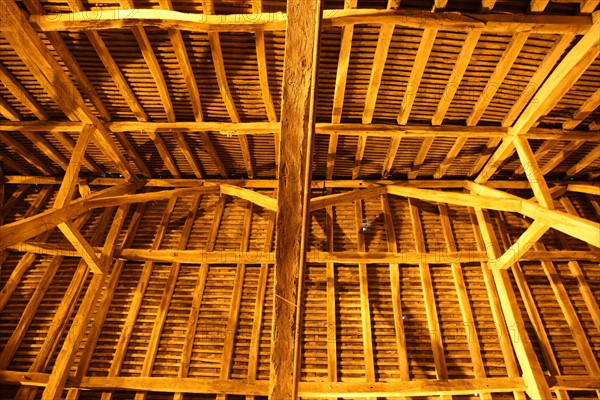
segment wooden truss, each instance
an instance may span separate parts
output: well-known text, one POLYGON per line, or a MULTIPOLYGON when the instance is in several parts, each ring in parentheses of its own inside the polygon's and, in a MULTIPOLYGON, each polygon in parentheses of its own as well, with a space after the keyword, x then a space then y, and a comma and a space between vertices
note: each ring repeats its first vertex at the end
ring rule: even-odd
MULTIPOLYGON (((112 398, 111 390, 136 390, 141 400, 149 392, 198 393, 264 396, 274 399, 440 395, 445 399, 455 395, 478 393, 491 400, 491 393, 506 392, 535 399, 568 398, 567 390, 599 390, 600 369, 563 285, 555 276, 553 262, 566 260, 580 283, 584 300, 599 325, 598 306, 576 261, 599 261, 600 224, 580 216, 563 193, 577 190, 598 197, 598 186, 577 183, 549 188, 529 140, 538 139, 572 141, 571 153, 584 143, 600 141, 597 131, 572 130, 598 106, 598 91, 559 129, 535 128, 535 122, 552 108, 599 54, 600 19, 590 16, 557 17, 525 14, 516 22, 501 14, 472 15, 399 11, 393 0, 386 10, 360 10, 350 1, 344 10, 322 10, 321 1, 289 0, 287 14, 263 13, 261 1, 253 2, 253 19, 215 15, 212 1, 204 2, 205 16, 175 12, 170 1, 160 1, 162 10, 138 10, 131 1, 121 1, 121 9, 90 12, 75 4, 71 13, 46 16, 35 12, 26 17, 14 0, 3 1, 2 23, 12 26, 2 33, 34 76, 70 120, 53 122, 21 85, 12 86, 40 121, 23 121, 8 104, 0 103, 1 112, 11 120, 0 124, 0 140, 17 150, 46 177, 3 176, 3 183, 60 185, 51 208, 41 212, 39 203, 24 218, 1 226, 2 250, 26 253, 0 294, 1 309, 38 253, 52 257, 51 266, 33 295, 30 309, 35 309, 64 257, 82 258, 70 301, 60 307, 56 320, 75 314, 62 346, 58 341, 64 326, 57 322, 28 373, 12 371, 7 368, 32 320, 26 312, 0 356, 0 383, 20 383, 19 396, 30 399, 43 387, 42 399, 59 399, 68 388, 68 398, 76 399, 81 390, 104 390, 103 400, 112 398), (440 103, 430 127, 407 125, 415 95, 405 95, 396 126, 371 124, 381 76, 371 75, 362 124, 341 124, 340 117, 354 24, 382 24, 374 62, 384 64, 394 26, 424 28, 411 80, 417 89, 438 30, 445 29, 469 33, 460 57, 468 61, 482 33, 510 31, 514 34, 492 76, 502 82, 530 34, 549 33, 560 36, 546 63, 531 80, 545 81, 534 96, 525 95, 523 108, 512 110, 502 127, 476 126, 492 98, 481 95, 465 128, 441 125, 453 94, 440 103), (236 330, 245 265, 261 264, 259 297, 264 299, 267 269, 274 264, 274 283, 269 380, 256 379, 258 347, 250 349, 251 372, 246 382, 231 379, 233 335, 226 340, 218 379, 192 378, 184 362, 176 377, 151 377, 160 337, 180 267, 184 264, 201 264, 198 286, 194 290, 194 305, 200 304, 209 266, 226 262, 237 265, 233 298, 227 318, 228 333, 236 330), (336 330, 334 264, 358 264, 365 372, 364 382, 337 381, 336 342, 327 343, 329 382, 305 382, 300 379, 301 338, 303 325, 302 303, 307 263, 325 263, 327 271, 327 322, 336 330), (367 136, 392 138, 381 177, 385 179, 403 138, 425 137, 409 176, 416 177, 434 138, 447 137, 457 139, 435 176, 441 179, 468 138, 487 138, 490 149, 500 145, 489 160, 482 158, 473 172, 475 181, 441 181, 437 183, 332 180, 335 157, 327 159, 327 181, 311 181, 312 151, 315 135, 329 135, 329 151, 334 157, 339 136, 359 136, 353 178, 358 178, 367 136), (450 263, 458 292, 461 315, 466 324, 473 321, 462 273, 463 263, 479 263, 484 273, 495 322, 505 334, 501 344, 509 377, 486 377, 477 340, 469 344, 477 379, 451 379, 448 375, 431 279, 430 264, 450 263), (101 328, 126 259, 143 262, 146 281, 140 280, 126 322, 135 323, 154 262, 171 264, 140 377, 119 376, 130 335, 124 329, 106 378, 86 374, 96 338, 85 334, 101 328), (540 260, 577 341, 589 377, 554 374, 546 377, 528 336, 509 275, 511 269, 519 284, 522 274, 520 262, 540 260), (195 122, 176 122, 168 90, 145 31, 150 25, 168 30, 181 70, 192 71, 180 30, 208 32, 219 86, 231 122, 205 122, 198 97, 193 99, 195 122), (283 101, 278 122, 265 75, 260 76, 269 122, 241 123, 227 83, 219 34, 234 31, 255 32, 259 62, 265 64, 264 31, 286 31, 283 101), (132 99, 130 105, 138 120, 134 122, 99 120, 104 106, 96 100, 92 111, 37 33, 45 32, 79 83, 86 79, 70 60, 58 31, 85 31, 122 93, 132 99), (425 292, 425 305, 437 380, 410 380, 397 278, 402 264, 417 265, 425 292), (372 264, 388 264, 392 285, 393 309, 400 378, 378 383, 374 373, 367 272, 372 264), (168 122, 150 122, 96 31, 118 28, 131 28, 159 89, 168 122), (357 227, 362 223, 364 200, 376 198, 381 202, 388 241, 387 252, 367 251, 362 231, 358 231, 358 247, 352 251, 334 251, 331 239, 334 207, 353 202, 357 227), (320 32, 330 26, 344 27, 332 123, 315 123, 315 98, 320 32), (239 252, 216 252, 214 246, 227 195, 246 201, 242 241, 239 252), (273 135, 276 139, 278 170, 277 180, 256 181, 246 135, 273 135), (227 180, 228 173, 206 132, 238 136, 249 181, 227 180), (206 251, 186 250, 199 200, 203 195, 219 195, 206 251), (131 131, 147 131, 174 179, 154 179, 126 136, 131 131), (145 205, 156 200, 169 202, 150 250, 130 246, 145 205), (446 248, 445 259, 426 249, 418 202, 434 203, 439 212, 446 248), (407 198, 416 250, 409 252, 397 249, 389 199, 393 196, 407 198), (478 248, 467 254, 457 249, 448 215, 450 206, 468 210, 478 248), (186 142, 186 132, 202 132, 202 139, 223 180, 205 180, 186 142), (160 249, 177 199, 188 196, 193 199, 176 249, 160 249), (122 178, 80 179, 81 166, 102 171, 86 153, 93 142, 120 171, 122 178), (263 253, 247 250, 254 206, 272 213, 263 253), (515 148, 529 183, 487 182, 515 148), (327 250, 311 252, 307 242, 311 212, 325 211, 329 241, 327 250), (184 180, 158 132, 174 131, 185 156, 198 180, 184 180), (591 245, 593 251, 545 249, 539 240, 550 228, 591 245), (512 245, 499 222, 501 238, 495 234, 495 212, 516 213, 528 218, 522 234, 512 245), (21 131, 64 169, 64 179, 58 181, 41 161, 6 132, 21 131), (113 210, 101 218, 109 233, 87 240, 80 230, 92 209, 113 210), (35 132, 54 132, 72 149, 70 160, 59 154, 35 132), (72 246, 44 243, 56 226, 72 246), (499 189, 532 189, 535 198, 525 199, 499 189), (139 178, 116 144, 120 144, 147 180, 139 178), (576 35, 584 35, 553 70, 554 65, 576 35), (79 305, 75 302, 90 270, 92 277, 79 305), (119 241, 125 219, 135 203, 134 217, 119 241), (71 368, 84 337, 86 341, 74 375, 71 368), (44 373, 54 349, 60 350, 50 373, 44 373), (328 189, 325 195, 313 197, 314 189, 328 189), (74 143, 65 132, 80 132, 74 143), (333 188, 354 188, 332 194, 333 188), (176 188, 152 191, 159 186, 176 188), (103 184, 109 188, 90 191, 103 184), (275 189, 267 195, 260 189, 275 189)), ((596 150, 573 167, 567 175, 573 175, 600 156, 596 150)), ((468 64, 456 63, 450 81, 460 82, 468 64)), ((193 338, 197 322, 191 312, 185 336, 193 338)), ((2 211, 3 217, 22 194, 15 192, 2 211)), ((532 300, 525 298, 529 313, 540 320, 532 300)), ((12 75, 2 66, 0 79, 15 83, 12 75)), ((199 93, 194 79, 185 82, 191 94, 199 93)), ((181 358, 190 360, 192 348, 184 347, 181 358)), ((256 314, 262 317, 263 305, 257 302, 256 314)))

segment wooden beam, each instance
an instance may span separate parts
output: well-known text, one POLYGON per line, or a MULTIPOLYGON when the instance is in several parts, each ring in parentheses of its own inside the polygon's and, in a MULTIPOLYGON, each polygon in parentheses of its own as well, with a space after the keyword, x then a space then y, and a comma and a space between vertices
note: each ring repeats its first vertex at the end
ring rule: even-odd
MULTIPOLYGON (((220 379, 228 379, 231 373, 232 365, 232 361, 239 316, 243 289, 246 271, 245 264, 237 264, 232 295, 230 303, 223 349, 220 368, 220 379)), ((247 201, 246 205, 240 245, 240 252, 244 253, 248 251, 249 241, 252 225, 252 203, 247 201)), ((226 399, 225 395, 217 395, 217 400, 226 399)))
MULTIPOLYGON (((476 379, 486 379, 485 367, 483 362, 480 343, 474 317, 464 279, 461 264, 452 262, 451 266, 455 287, 463 321, 470 355, 473 363, 473 371, 476 379)), ((442 231, 447 251, 456 252, 457 250, 451 223, 448 213, 448 207, 444 204, 438 206, 442 231)), ((485 400, 491 400, 491 396, 485 393, 480 396, 485 400)))
MULTIPOLYGON (((423 138, 447 137, 452 138, 464 137, 469 138, 496 138, 501 139, 510 136, 508 127, 483 126, 466 127, 457 125, 442 125, 438 126, 420 125, 372 124, 367 125, 356 123, 322 123, 316 123, 316 134, 322 135, 367 136, 391 138, 404 138, 408 137, 423 138)), ((127 134, 132 131, 157 132, 163 131, 168 132, 176 131, 181 132, 201 132, 210 131, 229 136, 234 135, 272 135, 280 129, 280 123, 262 122, 232 123, 228 122, 157 122, 119 121, 107 123, 105 127, 115 134, 127 134)), ((1 121, 0 126, 0 132, 24 131, 37 132, 81 132, 84 124, 80 122, 60 121, 1 121)), ((531 128, 527 138, 543 140, 561 140, 565 141, 582 140, 593 142, 600 142, 597 130, 585 131, 570 131, 561 129, 541 128, 531 128)))
POLYGON ((12 121, 19 121, 21 118, 19 114, 4 98, 0 97, 0 114, 2 115, 6 118, 12 121))
MULTIPOLYGON (((389 9, 332 9, 323 11, 323 28, 361 24, 372 25, 393 24, 402 27, 417 29, 424 29, 428 28, 455 31, 469 31, 480 28, 489 33, 503 33, 530 32, 534 34, 585 34, 593 24, 591 16, 535 15, 527 13, 515 13, 505 14, 483 13, 431 12, 427 10, 389 9)), ((133 26, 148 26, 164 29, 177 29, 195 32, 230 32, 285 31, 289 15, 281 12, 255 14, 249 19, 246 14, 212 15, 208 12, 201 14, 177 12, 171 10, 145 9, 124 10, 120 9, 84 11, 81 7, 80 12, 52 14, 52 18, 36 14, 29 16, 29 22, 42 31, 85 31, 91 28, 98 30, 131 28, 133 26)), ((398 0, 391 0, 391 4, 399 4, 398 0)))
MULTIPOLYGON (((71 157, 76 145, 76 141, 71 138, 67 133, 56 131, 58 132, 52 132, 52 134, 67 150, 71 152, 71 157)), ((93 174, 101 176, 106 174, 104 172, 89 155, 84 155, 83 159, 81 161, 93 174)))
MULTIPOLYGON (((358 263, 358 275, 360 291, 360 305, 362 328, 362 334, 366 382, 376 382, 376 377, 374 360, 372 330, 370 306, 368 287, 368 282, 367 265, 364 263, 358 263)), ((355 229, 357 237, 357 250, 360 252, 365 252, 365 245, 363 217, 363 211, 362 200, 355 200, 355 229)))
MULTIPOLYGON (((524 324, 508 273, 506 270, 491 269, 507 326, 516 328, 509 330, 515 352, 521 368, 528 395, 532 398, 546 399, 552 397, 540 365, 527 333, 524 328, 524 324)), ((500 251, 488 213, 480 208, 475 209, 479 225, 479 229, 491 259, 497 259, 500 255, 500 251)))
POLYGON ((519 261, 522 256, 534 245, 549 228, 549 227, 542 222, 534 221, 531 225, 517 240, 509 249, 496 260, 491 261, 492 268, 503 269, 507 269, 519 261))
POLYGON ((544 178, 543 173, 540 169, 534 156, 528 141, 524 136, 514 136, 513 143, 516 149, 530 185, 539 204, 548 209, 554 209, 553 200, 550 195, 549 190, 544 178))
POLYGON ((0 154, 0 160, 5 166, 10 168, 24 175, 29 175, 31 171, 29 171, 23 167, 18 163, 11 158, 3 151, 1 151, 0 154))
MULTIPOLYGON (((31 324, 51 282, 54 276, 57 272, 63 260, 62 256, 55 256, 50 261, 47 268, 43 273, 39 284, 31 295, 15 329, 7 340, 5 345, 0 355, 0 368, 5 370, 9 366, 31 324)), ((2 309, 4 308, 14 290, 11 285, 16 286, 19 282, 22 275, 25 271, 33 262, 35 258, 31 256, 31 260, 26 266, 20 263, 16 268, 22 267, 21 271, 18 276, 10 275, 16 280, 8 282, 2 292, 2 309)), ((81 227, 87 220, 87 218, 82 218, 76 224, 81 227)))
MULTIPOLYGON (((420 263, 419 268, 425 306, 428 328, 430 335, 432 349, 436 374, 438 380, 448 380, 448 374, 444 352, 444 348, 437 309, 429 264, 425 263, 420 263)), ((415 239, 415 247, 418 252, 426 252, 426 246, 419 211, 410 198, 408 201, 411 223, 415 239)), ((442 395, 441 399, 451 399, 451 397, 442 395)))
MULTIPOLYGON (((139 311, 141 307, 144 295, 148 286, 154 264, 153 262, 149 261, 144 264, 142 272, 131 301, 128 312, 111 361, 107 376, 113 378, 117 377, 120 373, 125 355, 131 338, 131 334, 135 326, 139 311)), ((168 202, 164 211, 156 234, 154 237, 151 248, 153 250, 159 249, 165 236, 171 216, 177 200, 177 198, 171 198, 168 202)), ((102 395, 102 400, 109 400, 113 398, 114 392, 104 392, 102 395)))
MULTIPOLYGON (((181 362, 178 371, 178 378, 187 378, 189 373, 190 366, 196 332, 199 318, 200 309, 206 285, 209 267, 208 263, 203 262, 200 266, 198 274, 198 278, 192 300, 192 307, 189 314, 186 329, 185 340, 181 355, 181 362)), ((213 251, 215 246, 217 235, 224 210, 227 196, 220 196, 215 206, 214 213, 208 235, 206 246, 207 251, 213 251)), ((183 400, 185 394, 181 391, 175 391, 174 400, 183 400)))
MULTIPOLYGON (((376 104, 378 93, 380 86, 390 45, 395 27, 395 24, 381 24, 377 45, 375 50, 369 83, 367 90, 362 118, 362 124, 370 124, 372 121, 376 104)), ((367 136, 361 135, 358 139, 355 157, 355 162, 352 173, 353 180, 358 178, 366 144, 367 136)), ((395 9, 398 5, 400 0, 388 0, 388 9, 395 9)))
MULTIPOLYGON (((94 309, 102 293, 102 288, 105 281, 109 281, 107 277, 101 273, 94 273, 90 283, 76 314, 62 347, 58 355, 47 385, 42 395, 42 399, 47 400, 57 400, 62 398, 63 391, 73 362, 77 353, 81 342, 85 334, 94 309)), ((107 271, 113 260, 112 258, 118 237, 128 211, 130 206, 119 207, 114 217, 110 230, 107 235, 100 260, 100 265, 102 270, 107 271)))
POLYGON ((54 162, 64 170, 66 170, 69 162, 69 160, 50 143, 41 135, 37 133, 32 132, 22 131, 21 133, 50 159, 54 162))
MULTIPOLYGON (((329 382, 338 382, 337 343, 337 336, 335 286, 335 263, 326 263, 326 280, 327 284, 326 289, 327 338, 327 375, 329 382)), ((334 210, 332 206, 326 207, 326 226, 327 248, 328 252, 333 252, 335 247, 334 244, 334 210)))
MULTIPOLYGON (((76 367, 75 377, 80 379, 87 374, 101 331, 107 316, 114 297, 115 292, 125 264, 125 260, 116 260, 110 272, 110 278, 107 283, 105 291, 99 301, 99 305, 89 330, 90 334, 87 339, 86 343, 76 367)), ((130 221, 123 240, 123 246, 129 247, 132 243, 146 207, 146 203, 141 203, 136 208, 130 221)), ((71 388, 68 392, 66 398, 68 400, 78 400, 80 388, 71 388)), ((117 217, 128 212, 129 206, 121 206, 117 212, 117 217)), ((104 250, 101 257, 108 257, 114 251, 115 247, 111 247, 104 250)))
POLYGON ((81 165, 83 161, 89 141, 94 134, 96 129, 93 125, 87 125, 82 131, 73 150, 69 164, 65 172, 65 176, 54 201, 53 207, 58 209, 63 208, 70 202, 75 190, 76 183, 78 182, 81 165))
MULTIPOLYGON (((225 65, 223 57, 219 33, 217 32, 208 32, 209 42, 214 66, 220 92, 230 118, 233 123, 240 123, 241 121, 234 101, 230 90, 227 78, 225 65)), ((239 135, 239 140, 243 158, 248 178, 252 179, 254 175, 249 146, 247 137, 244 135, 239 135)), ((213 15, 215 12, 213 0, 205 0, 203 3, 203 10, 205 15, 213 15)))
POLYGON ((435 113, 431 121, 432 125, 436 126, 441 125, 448 109, 459 87, 465 72, 470 62, 473 52, 476 47, 482 32, 480 29, 476 29, 469 32, 466 38, 459 54, 451 75, 439 103, 435 113))
MULTIPOLYGON (((64 63, 73 77, 77 82, 80 89, 85 93, 87 97, 92 103, 104 121, 109 121, 112 119, 110 114, 104 105, 99 95, 64 41, 59 32, 46 32, 45 34, 48 40, 60 58, 64 63)), ((36 14, 41 18, 45 18, 45 9, 39 0, 24 0, 23 2, 30 14, 36 14)))
POLYGON ((384 186, 375 186, 365 189, 352 191, 343 193, 333 194, 329 194, 324 196, 314 197, 310 199, 309 211, 314 211, 323 208, 351 202, 361 199, 376 197, 386 193, 388 189, 384 186))
MULTIPOLYGON (((262 263, 260 269, 254 311, 254 316, 252 328, 251 341, 248 359, 248 382, 252 383, 256 381, 258 363, 260 348, 260 340, 264 315, 265 298, 268 280, 270 266, 266 263, 262 263)), ((272 251, 272 246, 275 229, 275 219, 276 215, 272 214, 268 220, 263 251, 267 253, 272 251)), ((254 400, 253 396, 246 396, 246 400, 254 400)))
POLYGON ((264 208, 273 211, 277 211, 278 207, 278 204, 276 199, 249 189, 239 187, 226 184, 221 184, 220 189, 221 193, 244 199, 264 208))
POLYGON ((5 5, 5 10, 2 14, 2 24, 12 25, 13 29, 4 31, 5 37, 36 79, 70 120, 93 124, 98 128, 95 138, 95 143, 117 167, 123 176, 130 180, 137 179, 124 157, 119 151, 109 133, 101 122, 86 105, 82 97, 73 83, 42 41, 17 5, 14 0, 6 0, 5 5))
MULTIPOLYGON (((334 91, 332 118, 332 123, 337 124, 341 123, 348 71, 353 39, 354 25, 349 25, 341 28, 342 32, 336 76, 336 81, 334 91)), ((338 135, 334 133, 330 135, 328 147, 326 178, 329 179, 333 178, 338 139, 338 135)), ((357 6, 357 0, 349 0, 344 2, 344 9, 355 9, 357 6)))
MULTIPOLYGON (((55 311, 52 320, 50 321, 48 330, 32 364, 28 368, 28 372, 40 372, 47 369, 54 353, 61 343, 60 339, 62 336, 70 321, 70 317, 75 309, 90 272, 89 265, 85 260, 81 260, 78 264, 70 283, 55 311)), ((109 227, 113 209, 106 209, 103 213, 90 241, 94 245, 99 245, 104 237, 106 229, 109 227)), ((17 392, 16 398, 33 400, 36 396, 37 388, 33 388, 21 387, 17 392)), ((58 369, 67 367, 67 370, 71 370, 69 366, 59 365, 58 369)), ((74 225, 74 229, 80 229, 80 225, 74 225)), ((75 351, 79 348, 76 343, 75 348, 70 351, 75 351)), ((77 325, 76 329, 83 328, 77 325)), ((72 343, 67 342, 69 346, 72 343)))
POLYGON ((567 185, 567 191, 577 192, 581 193, 585 193, 593 195, 600 196, 600 185, 598 184, 571 184, 567 185))
MULTIPOLYGON (((551 376, 557 376, 561 375, 560 369, 553 351, 551 343, 546 332, 544 324, 540 316, 536 303, 528 286, 521 266, 519 262, 515 262, 512 268, 513 273, 526 310, 537 336, 547 368, 551 376)), ((502 214, 498 212, 496 219, 500 234, 500 238, 505 249, 509 247, 510 243, 510 237, 506 228, 506 217, 502 214)), ((555 391, 557 399, 570 399, 569 395, 566 391, 560 390, 555 391)))
POLYGON ((105 270, 95 253, 94 250, 77 228, 71 221, 66 221, 58 225, 58 227, 68 240, 75 248, 92 271, 96 274, 103 274, 105 270))
POLYGON ((279 189, 278 195, 279 203, 276 220, 276 252, 272 339, 270 358, 270 373, 269 398, 275 400, 293 400, 297 398, 297 383, 298 379, 300 310, 298 304, 302 290, 307 241, 313 141, 314 137, 316 83, 320 29, 322 14, 322 1, 308 2, 294 0, 287 3, 288 15, 283 79, 280 146, 281 156, 278 175, 279 189))
POLYGON ((600 1, 596 0, 582 0, 580 4, 580 12, 583 13, 593 13, 596 8, 600 3, 600 1))
POLYGON ((412 107, 416 98, 417 93, 432 49, 437 35, 437 29, 428 28, 424 30, 411 71, 411 72, 407 86, 405 90, 400 112, 397 119, 398 125, 405 125, 408 121, 412 107))
MULTIPOLYGON (((165 284, 152 329, 141 370, 140 376, 145 377, 151 376, 159 348, 161 336, 167 317, 167 313, 169 309, 177 281, 180 270, 181 264, 175 261, 171 266, 167 280, 165 284)), ((190 204, 185 222, 181 232, 177 250, 185 250, 188 244, 196 217, 196 213, 200 205, 201 195, 195 195, 190 204)), ((135 396, 136 400, 141 400, 146 398, 147 392, 139 392, 135 396)))
MULTIPOLYGON (((546 78, 554 68, 556 64, 575 38, 575 34, 565 34, 556 39, 555 43, 548 51, 541 63, 508 113, 504 118, 501 125, 505 127, 510 127, 514 122, 522 111, 527 105, 538 89, 544 82, 546 78)), ((489 147, 496 146, 497 144, 489 147)))
MULTIPOLYGON (((410 380, 409 362, 404 325, 403 310, 401 301, 400 284, 400 272, 398 263, 389 263, 391 293, 394 321, 394 326, 398 359, 398 368, 401 380, 406 381, 410 380)), ((398 248, 394 224, 387 194, 381 196, 382 209, 384 217, 387 245, 388 252, 397 252, 398 248)))
POLYGON ((596 247, 600 247, 600 237, 596 234, 600 229, 600 224, 592 221, 555 210, 551 210, 532 202, 504 192, 471 182, 465 181, 466 187, 473 192, 483 196, 495 196, 503 201, 520 199, 521 206, 518 212, 528 217, 543 223, 559 231, 588 243, 596 247))
MULTIPOLYGON (((467 119, 467 126, 476 126, 496 94, 505 78, 517 59, 529 37, 529 33, 525 32, 516 32, 512 38, 497 64, 484 89, 473 108, 472 112, 467 119)), ((434 174, 434 178, 438 179, 442 177, 460 152, 467 140, 466 138, 460 138, 455 141, 453 146, 434 174)))
MULTIPOLYGON (((597 19, 590 29, 569 52, 556 67, 537 92, 512 127, 511 134, 516 136, 525 134, 533 127, 540 117, 546 114, 556 105, 587 69, 600 53, 600 19, 597 19)), ((478 176, 477 182, 482 183, 489 179, 512 153, 512 149, 506 141, 498 148, 488 163, 488 167, 478 176)))

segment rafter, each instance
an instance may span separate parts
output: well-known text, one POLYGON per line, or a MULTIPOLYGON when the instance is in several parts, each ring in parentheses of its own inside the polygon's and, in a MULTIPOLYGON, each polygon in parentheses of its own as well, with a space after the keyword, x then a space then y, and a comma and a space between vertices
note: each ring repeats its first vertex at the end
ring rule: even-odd
POLYGON ((54 175, 54 171, 50 168, 43 162, 34 154, 30 150, 8 133, 0 133, 0 142, 2 142, 7 146, 11 148, 18 154, 22 157, 37 169, 45 175, 50 176, 54 175))
POLYGON ((40 120, 49 120, 48 115, 34 98, 8 70, 4 65, 0 64, 0 80, 8 90, 11 93, 40 120))
MULTIPOLYGON (((338 60, 333 102, 332 119, 332 123, 337 124, 341 123, 341 119, 343 112, 343 106, 345 98, 345 94, 348 71, 352 46, 354 29, 354 25, 343 26, 338 60)), ((327 160, 326 178, 331 179, 333 178, 336 155, 337 151, 338 135, 334 133, 330 135, 328 147, 327 160)), ((349 0, 344 2, 344 9, 353 9, 357 7, 357 0, 349 0)))
MULTIPOLYGON (((498 62, 494 71, 490 77, 488 82, 473 108, 472 112, 467 119, 467 126, 476 126, 496 94, 505 78, 520 54, 525 44, 529 37, 529 33, 525 32, 519 32, 514 34, 498 62)), ((467 140, 466 138, 458 138, 444 160, 440 165, 433 176, 438 179, 442 177, 460 152, 467 140)))
MULTIPOLYGON (((378 94, 387 58, 388 53, 395 27, 394 24, 387 23, 381 25, 377 44, 374 55, 370 78, 365 101, 362 117, 362 124, 370 124, 373 118, 378 94)), ((360 135, 358 139, 354 165, 352 173, 352 178, 357 179, 359 175, 361 165, 367 140, 367 135, 360 135)), ((388 0, 387 10, 392 10, 398 6, 400 0, 388 0)))

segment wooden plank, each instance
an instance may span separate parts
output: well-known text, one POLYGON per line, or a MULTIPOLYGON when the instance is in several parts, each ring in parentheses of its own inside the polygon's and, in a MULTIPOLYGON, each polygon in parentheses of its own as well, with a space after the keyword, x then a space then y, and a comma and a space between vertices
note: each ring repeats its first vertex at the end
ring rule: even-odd
POLYGON ((297 398, 298 369, 300 354, 299 347, 300 311, 298 305, 302 286, 305 262, 308 225, 312 155, 315 117, 314 110, 320 28, 322 13, 322 1, 308 2, 294 0, 287 3, 288 15, 283 78, 280 147, 281 154, 278 177, 279 186, 278 199, 279 204, 276 220, 276 252, 272 339, 270 358, 270 373, 269 398, 275 400, 293 400, 297 398))
MULTIPOLYGON (((410 380, 409 363, 404 325, 403 311, 401 300, 399 263, 389 263, 390 277, 390 282, 394 320, 394 326, 398 359, 398 367, 400 378, 404 381, 410 380)), ((382 209, 384 217, 387 245, 388 252, 397 252, 397 243, 394 225, 387 194, 381 196, 382 209)))
MULTIPOLYGON (((581 76, 587 69, 600 53, 600 18, 569 52, 556 67, 537 92, 514 124, 512 130, 513 135, 524 135, 533 127, 540 117, 548 113, 581 76)), ((492 177, 494 173, 512 153, 512 148, 500 146, 489 161, 487 169, 478 176, 477 182, 481 183, 492 177)))
MULTIPOLYGON (((427 319, 428 328, 430 335, 432 349, 436 374, 438 380, 448 380, 448 374, 444 352, 444 348, 432 282, 431 274, 429 264, 424 263, 420 263, 419 268, 427 319)), ((415 245, 416 251, 421 252, 426 251, 426 246, 419 211, 410 198, 408 201, 411 223, 415 239, 415 245)), ((442 395, 441 399, 451 399, 451 397, 442 395)))
MULTIPOLYGON (((128 312, 111 361, 107 376, 113 378, 117 377, 120 373, 123 361, 124 360, 131 337, 142 303, 152 272, 154 263, 149 261, 144 264, 142 272, 131 301, 128 312)), ((170 219, 177 200, 177 198, 171 198, 168 202, 164 211, 156 234, 154 237, 151 248, 153 250, 157 250, 161 245, 167 230, 170 219)), ((102 400, 109 400, 113 398, 114 392, 104 392, 102 395, 102 400)))
MULTIPOLYGON (((372 331, 370 305, 368 287, 368 282, 367 265, 364 263, 358 263, 358 275, 360 286, 360 304, 362 328, 363 349, 364 353, 365 375, 367 382, 375 382, 376 378, 375 371, 372 331)), ((365 245, 363 217, 363 211, 362 200, 358 199, 355 203, 355 227, 357 238, 357 250, 360 252, 365 252, 365 245)))
MULTIPOLYGON (((509 330, 513 348, 522 371, 523 377, 527 388, 526 392, 532 398, 551 398, 552 396, 542 370, 524 326, 522 317, 510 280, 508 272, 504 270, 491 269, 507 327, 517 327, 509 330)), ((475 211, 479 225, 479 229, 483 239, 487 244, 486 249, 493 260, 500 256, 500 250, 487 212, 477 207, 475 211)))
POLYGON ((424 30, 411 71, 407 86, 405 90, 400 112, 397 119, 398 125, 405 125, 408 121, 412 107, 416 98, 417 93, 432 49, 437 35, 437 30, 429 28, 424 30))

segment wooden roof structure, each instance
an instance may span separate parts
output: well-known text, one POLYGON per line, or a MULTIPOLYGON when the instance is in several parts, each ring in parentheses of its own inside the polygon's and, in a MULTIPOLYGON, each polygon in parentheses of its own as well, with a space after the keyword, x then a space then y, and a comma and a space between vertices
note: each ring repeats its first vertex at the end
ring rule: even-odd
POLYGON ((600 29, 599 0, 179 0, 1 0, 0 17, 0 399, 272 399, 277 400, 358 398, 567 400, 600 399, 600 29))

